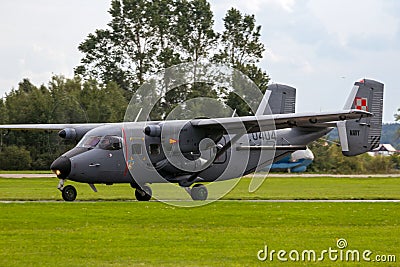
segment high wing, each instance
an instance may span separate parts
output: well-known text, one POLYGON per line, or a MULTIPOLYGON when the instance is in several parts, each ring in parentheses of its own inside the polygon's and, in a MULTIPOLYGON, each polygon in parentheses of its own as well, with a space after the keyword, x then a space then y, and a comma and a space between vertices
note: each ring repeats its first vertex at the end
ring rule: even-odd
POLYGON ((41 131, 39 130, 52 131, 59 131, 58 135, 62 138, 68 140, 73 140, 78 141, 89 131, 95 128, 105 125, 105 123, 98 123, 92 124, 86 123, 84 124, 26 124, 4 125, 0 125, 0 130, 4 129, 7 130, 34 130, 41 131))
MULTIPOLYGON (((374 116, 372 113, 362 110, 352 109, 352 110, 333 112, 309 113, 301 113, 283 114, 267 115, 240 117, 232 117, 212 119, 197 119, 191 120, 191 124, 195 127, 202 128, 212 131, 223 131, 227 134, 227 131, 233 132, 245 130, 247 133, 251 133, 260 131, 275 130, 294 127, 330 127, 329 123, 347 120, 358 119, 374 116)), ((76 130, 80 129, 86 132, 90 130, 107 124, 105 123, 96 123, 92 124, 30 124, 0 125, 0 129, 17 130, 47 130, 56 131, 70 128, 76 130)))
POLYGON ((4 125, 0 125, 0 129, 19 130, 47 130, 54 131, 61 130, 67 128, 82 128, 89 129, 87 128, 93 129, 106 124, 102 123, 96 123, 94 124, 18 124, 4 125))
POLYGON ((366 111, 355 109, 346 110, 335 112, 307 113, 283 114, 254 116, 212 119, 197 119, 190 121, 194 128, 195 127, 206 129, 206 131, 212 131, 216 130, 233 133, 238 131, 241 132, 244 130, 248 133, 250 133, 262 131, 275 130, 294 127, 330 127, 329 123, 348 120, 359 119, 373 116, 373 114, 366 111))

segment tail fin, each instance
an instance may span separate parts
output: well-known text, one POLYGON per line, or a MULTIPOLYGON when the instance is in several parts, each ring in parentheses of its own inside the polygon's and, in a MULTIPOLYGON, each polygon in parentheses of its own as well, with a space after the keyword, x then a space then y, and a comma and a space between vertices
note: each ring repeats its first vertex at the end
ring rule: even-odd
POLYGON ((359 109, 373 113, 373 116, 368 118, 362 118, 358 120, 351 120, 338 122, 337 125, 343 155, 348 156, 355 156, 369 151, 375 148, 379 145, 380 141, 382 125, 383 96, 384 86, 382 83, 371 80, 363 79, 362 81, 356 82, 344 107, 345 110, 354 109, 359 109))
POLYGON ((296 89, 286 85, 277 84, 269 85, 261 102, 257 110, 256 115, 284 114, 291 113, 295 113, 296 93, 296 89))

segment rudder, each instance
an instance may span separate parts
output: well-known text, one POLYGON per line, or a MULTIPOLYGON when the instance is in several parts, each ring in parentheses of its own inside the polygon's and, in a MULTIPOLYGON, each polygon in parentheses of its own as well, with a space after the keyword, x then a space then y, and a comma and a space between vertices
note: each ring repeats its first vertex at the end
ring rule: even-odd
POLYGON ((295 113, 296 95, 296 89, 292 87, 286 85, 278 84, 269 85, 257 110, 256 115, 263 115, 280 114, 295 113))
POLYGON ((344 107, 345 110, 356 109, 367 111, 373 114, 373 116, 367 118, 363 117, 357 120, 350 120, 338 122, 337 125, 343 155, 348 156, 355 156, 369 151, 379 146, 381 136, 382 122, 383 98, 384 85, 381 83, 373 80, 363 79, 362 81, 356 82, 344 107))

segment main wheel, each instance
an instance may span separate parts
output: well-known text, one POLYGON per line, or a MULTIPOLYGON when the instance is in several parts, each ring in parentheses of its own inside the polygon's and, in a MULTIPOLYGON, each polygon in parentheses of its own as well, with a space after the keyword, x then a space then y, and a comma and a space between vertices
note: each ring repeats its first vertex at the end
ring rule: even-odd
POLYGON ((62 189, 62 197, 65 201, 69 201, 70 202, 75 200, 77 196, 77 192, 74 186, 70 185, 66 186, 62 189))
POLYGON ((208 191, 206 187, 204 185, 200 184, 197 184, 193 186, 190 193, 193 200, 206 200, 208 196, 208 191))
POLYGON ((135 192, 135 196, 138 201, 149 201, 151 199, 152 195, 152 191, 150 187, 146 185, 142 185, 141 188, 136 188, 135 192))

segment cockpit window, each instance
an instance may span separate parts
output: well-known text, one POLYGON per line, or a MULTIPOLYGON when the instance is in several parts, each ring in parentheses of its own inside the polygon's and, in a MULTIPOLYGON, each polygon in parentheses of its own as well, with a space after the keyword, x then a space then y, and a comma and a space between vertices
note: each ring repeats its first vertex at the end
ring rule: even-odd
POLYGON ((109 150, 118 150, 122 148, 122 145, 121 138, 116 136, 106 136, 101 139, 99 146, 100 149, 109 150))
POLYGON ((77 147, 92 148, 96 147, 99 142, 101 138, 101 136, 84 136, 81 141, 78 143, 77 147))

